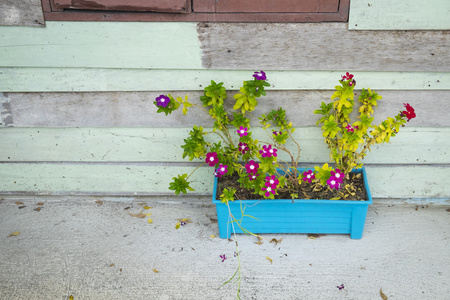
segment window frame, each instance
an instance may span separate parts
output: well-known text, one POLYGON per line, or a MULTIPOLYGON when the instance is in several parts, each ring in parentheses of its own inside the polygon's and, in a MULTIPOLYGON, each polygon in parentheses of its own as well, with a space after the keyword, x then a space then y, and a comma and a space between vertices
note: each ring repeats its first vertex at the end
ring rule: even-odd
MULTIPOLYGON (((215 0, 198 0, 188 1, 192 12, 182 13, 152 12, 109 11, 95 10, 62 10, 55 7, 54 0, 41 0, 45 19, 47 21, 88 21, 143 22, 277 22, 286 23, 291 22, 300 23, 337 22, 348 22, 350 0, 339 0, 337 11, 333 12, 257 12, 253 13, 249 12, 242 13, 230 12, 215 12, 215 0)), ((319 0, 319 2, 325 2, 328 0, 319 0)))

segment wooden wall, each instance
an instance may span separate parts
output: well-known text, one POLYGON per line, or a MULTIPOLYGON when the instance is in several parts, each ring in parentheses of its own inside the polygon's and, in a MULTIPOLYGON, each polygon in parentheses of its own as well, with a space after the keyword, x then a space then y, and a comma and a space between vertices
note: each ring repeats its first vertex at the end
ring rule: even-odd
MULTIPOLYGON (((399 199, 421 203, 428 201, 442 203, 449 201, 450 189, 446 181, 450 173, 450 120, 448 112, 450 105, 450 37, 447 30, 382 31, 348 30, 346 23, 303 24, 287 23, 157 23, 47 22, 45 28, 0 26, 0 123, 0 194, 170 195, 167 187, 173 175, 194 168, 199 162, 190 163, 181 159, 180 144, 192 125, 211 125, 199 110, 185 117, 181 115, 166 117, 156 114, 152 102, 157 95, 170 92, 174 95, 187 95, 196 102, 210 80, 221 81, 231 90, 229 98, 255 70, 265 70, 272 85, 255 114, 280 106, 288 109, 288 116, 298 128, 296 134, 303 148, 301 161, 307 165, 327 161, 328 155, 319 130, 315 125, 317 118, 312 112, 324 101, 328 101, 340 75, 348 71, 356 74, 357 88, 370 87, 382 94, 376 122, 397 113, 407 101, 416 108, 417 116, 390 144, 374 148, 367 158, 366 164, 373 195, 378 199, 399 199)), ((194 180, 198 195, 204 195, 212 192, 211 168, 201 168, 194 180)))

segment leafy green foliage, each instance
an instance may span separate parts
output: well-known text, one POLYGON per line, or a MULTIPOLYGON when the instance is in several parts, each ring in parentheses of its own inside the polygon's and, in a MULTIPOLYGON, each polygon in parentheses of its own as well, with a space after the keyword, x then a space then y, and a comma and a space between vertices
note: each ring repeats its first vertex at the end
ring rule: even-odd
POLYGON ((177 196, 181 191, 184 194, 188 193, 187 192, 187 190, 192 191, 194 191, 195 190, 191 187, 190 186, 188 181, 187 180, 187 174, 182 174, 184 175, 178 175, 177 177, 173 177, 173 182, 170 183, 169 188, 169 189, 174 191, 177 196))

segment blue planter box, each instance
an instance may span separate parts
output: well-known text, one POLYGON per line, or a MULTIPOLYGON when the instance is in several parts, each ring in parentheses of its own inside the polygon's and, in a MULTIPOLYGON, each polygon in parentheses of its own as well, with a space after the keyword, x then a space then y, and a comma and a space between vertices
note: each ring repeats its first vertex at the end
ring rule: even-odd
MULTIPOLYGON (((214 181, 213 202, 216 205, 220 238, 230 238, 232 231, 232 219, 230 213, 238 220, 243 220, 240 224, 242 228, 256 234, 269 233, 302 233, 325 234, 350 234, 351 239, 361 239, 362 237, 368 206, 372 204, 372 197, 368 186, 366 173, 364 168, 353 171, 357 173, 362 173, 366 190, 367 197, 367 201, 328 200, 300 199, 295 200, 289 199, 261 200, 245 200, 229 202, 228 206, 216 199, 217 189, 217 177, 214 181), (242 212, 252 217, 244 216, 242 219, 242 212)), ((243 231, 234 222, 234 229, 236 233, 243 233, 243 231)), ((301 173, 306 169, 298 169, 301 173)))

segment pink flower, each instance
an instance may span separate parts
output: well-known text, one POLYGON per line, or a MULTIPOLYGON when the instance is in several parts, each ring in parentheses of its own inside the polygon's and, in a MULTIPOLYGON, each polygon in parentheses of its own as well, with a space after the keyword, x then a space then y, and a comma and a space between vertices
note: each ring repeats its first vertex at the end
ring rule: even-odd
POLYGON ((262 187, 262 191, 266 191, 265 196, 265 197, 269 197, 271 193, 274 195, 275 195, 275 188, 272 188, 272 187, 269 182, 266 182, 265 185, 267 187, 263 188, 262 187))
POLYGON ((303 181, 306 181, 310 183, 315 179, 315 175, 312 170, 307 170, 309 171, 305 171, 303 174, 304 178, 303 176, 303 181))
POLYGON ((248 134, 247 132, 248 128, 241 126, 240 127, 237 131, 237 133, 238 133, 240 137, 247 136, 248 134))
POLYGON ((256 179, 259 175, 257 174, 250 174, 248 175, 249 177, 250 182, 251 181, 256 179))
POLYGON ((267 176, 266 179, 266 183, 269 183, 271 188, 273 189, 277 189, 276 188, 279 183, 279 180, 277 179, 275 175, 271 175, 273 176, 267 176))
POLYGON ((278 131, 277 131, 273 131, 273 135, 277 136, 278 135, 282 133, 278 131))
POLYGON ((255 175, 257 173, 259 166, 260 165, 253 160, 250 160, 245 166, 247 173, 255 175))
POLYGON ((242 143, 240 142, 238 146, 239 147, 239 151, 243 154, 245 154, 249 149, 248 144, 244 143, 242 143))
POLYGON ((227 165, 219 164, 218 168, 215 171, 215 175, 216 177, 220 177, 227 173, 228 172, 227 165))
POLYGON ((332 188, 339 189, 340 187, 341 182, 337 180, 334 176, 331 176, 327 181, 327 183, 331 189, 332 188))
POLYGON ((341 183, 342 183, 345 176, 345 174, 344 173, 339 170, 341 169, 336 169, 336 171, 332 171, 330 172, 332 177, 334 176, 337 181, 341 183))
POLYGON ((207 153, 205 161, 210 166, 215 166, 219 161, 216 152, 209 152, 211 153, 207 153))
POLYGON ((349 123, 345 128, 347 131, 348 132, 354 132, 354 129, 349 123))
POLYGON ((266 146, 265 144, 263 147, 263 150, 260 150, 260 153, 262 157, 272 157, 272 156, 276 157, 277 155, 277 149, 271 147, 273 146, 270 145, 266 146))

